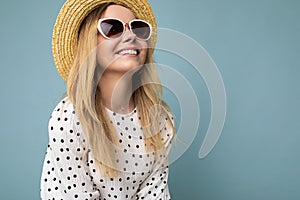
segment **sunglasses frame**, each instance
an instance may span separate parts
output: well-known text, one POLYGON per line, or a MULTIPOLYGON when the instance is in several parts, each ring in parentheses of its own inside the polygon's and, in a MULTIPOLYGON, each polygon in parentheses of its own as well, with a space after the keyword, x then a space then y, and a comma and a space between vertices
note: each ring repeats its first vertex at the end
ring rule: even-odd
POLYGON ((109 39, 109 40, 119 38, 123 36, 126 31, 126 25, 128 25, 128 27, 131 33, 137 36, 135 37, 138 38, 140 40, 146 41, 150 39, 152 35, 152 27, 150 23, 146 21, 139 19, 134 19, 127 23, 126 23, 121 20, 117 18, 100 18, 98 21, 97 28, 98 30, 104 38, 109 39), (120 36, 116 37, 111 37, 111 38, 105 35, 102 30, 101 25, 102 22, 106 20, 116 20, 122 23, 123 25, 123 31, 120 36), (150 31, 149 36, 145 39, 138 37, 132 30, 131 23, 135 22, 137 21, 142 22, 147 24, 149 27, 150 31))

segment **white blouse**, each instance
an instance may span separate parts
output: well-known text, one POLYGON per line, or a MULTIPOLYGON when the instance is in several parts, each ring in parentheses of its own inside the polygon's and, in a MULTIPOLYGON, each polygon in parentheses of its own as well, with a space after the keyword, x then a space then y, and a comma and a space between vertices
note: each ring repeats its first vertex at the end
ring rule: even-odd
MULTIPOLYGON (((107 113, 116 129, 120 144, 118 150, 115 151, 116 155, 116 167, 120 169, 117 178, 105 178, 100 172, 94 164, 92 151, 90 150, 85 160, 82 153, 85 151, 86 141, 82 128, 74 110, 74 108, 66 96, 57 106, 53 112, 49 121, 49 143, 46 154, 41 179, 41 198, 44 200, 69 200, 73 199, 84 200, 106 200, 115 199, 124 200, 128 199, 133 200, 149 199, 150 200, 170 200, 170 195, 167 182, 168 176, 168 167, 166 163, 157 162, 153 152, 146 152, 144 141, 144 137, 142 133, 137 110, 135 108, 130 114, 117 114, 107 109, 107 113)), ((161 132, 166 150, 166 154, 161 154, 160 158, 166 158, 170 150, 173 133, 166 118, 162 118, 161 123, 161 132)))

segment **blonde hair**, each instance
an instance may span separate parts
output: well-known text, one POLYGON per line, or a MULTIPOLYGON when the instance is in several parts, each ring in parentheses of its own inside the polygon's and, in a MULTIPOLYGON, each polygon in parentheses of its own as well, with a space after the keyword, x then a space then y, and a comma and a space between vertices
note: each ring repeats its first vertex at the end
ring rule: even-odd
MULTIPOLYGON (((92 151, 95 164, 103 175, 107 175, 114 178, 118 173, 115 167, 115 151, 114 147, 118 145, 116 132, 110 120, 102 103, 101 92, 98 86, 99 70, 97 63, 96 53, 95 49, 97 45, 97 21, 109 4, 104 4, 90 13, 83 22, 79 31, 77 51, 70 72, 67 82, 67 94, 74 107, 86 137, 87 141, 86 156, 89 148, 92 151)), ((164 114, 165 117, 170 118, 167 113, 168 107, 162 100, 162 87, 152 59, 152 55, 148 49, 146 61, 147 67, 143 67, 136 73, 135 78, 139 87, 133 92, 133 98, 139 115, 147 151, 155 151, 162 150, 164 146, 161 135, 159 133, 159 127, 158 116, 164 114)), ((173 123, 170 124, 174 131, 173 123)))

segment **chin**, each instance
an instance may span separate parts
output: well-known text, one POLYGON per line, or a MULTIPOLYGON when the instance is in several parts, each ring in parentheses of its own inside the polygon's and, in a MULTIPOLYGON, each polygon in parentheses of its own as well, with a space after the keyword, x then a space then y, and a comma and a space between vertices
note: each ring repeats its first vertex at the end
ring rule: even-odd
POLYGON ((112 68, 117 71, 124 72, 124 73, 127 72, 132 71, 134 72, 141 68, 142 64, 138 62, 130 61, 126 60, 128 61, 121 61, 121 60, 118 62, 114 64, 116 65, 112 66, 111 65, 111 70, 112 68))

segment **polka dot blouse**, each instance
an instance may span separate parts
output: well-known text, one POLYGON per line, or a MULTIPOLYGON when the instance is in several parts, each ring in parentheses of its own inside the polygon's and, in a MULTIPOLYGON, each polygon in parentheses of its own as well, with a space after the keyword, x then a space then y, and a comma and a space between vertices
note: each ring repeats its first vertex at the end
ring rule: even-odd
MULTIPOLYGON (((108 200, 112 199, 127 200, 140 200, 144 199, 151 200, 166 200, 170 199, 170 195, 167 182, 168 176, 168 166, 166 162, 156 161, 154 153, 145 151, 144 137, 142 133, 137 110, 135 108, 130 114, 121 114, 115 113, 107 109, 107 113, 116 129, 119 141, 118 150, 116 150, 115 162, 116 166, 119 170, 117 177, 111 178, 102 176, 93 161, 93 152, 89 149, 87 156, 83 158, 83 154, 86 149, 86 140, 79 121, 72 105, 66 97, 56 106, 49 121, 49 143, 45 157, 41 180, 41 198, 44 200, 69 200, 73 199, 84 200, 108 200)), ((158 155, 165 161, 170 150, 173 134, 166 118, 162 118, 160 131, 167 151, 163 154, 158 155)))

